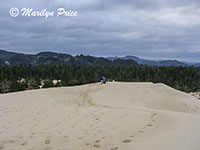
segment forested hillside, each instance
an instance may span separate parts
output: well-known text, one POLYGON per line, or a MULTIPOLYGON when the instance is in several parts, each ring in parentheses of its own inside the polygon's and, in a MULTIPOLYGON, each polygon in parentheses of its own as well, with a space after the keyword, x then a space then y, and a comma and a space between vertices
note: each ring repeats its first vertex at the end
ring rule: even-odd
POLYGON ((124 65, 123 64, 119 65, 118 64, 106 65, 38 65, 34 66, 30 65, 16 66, 7 66, 9 65, 0 66, 0 92, 3 93, 19 91, 30 89, 44 88, 48 87, 63 86, 68 86, 85 84, 90 83, 99 82, 101 76, 106 76, 110 81, 115 80, 115 81, 132 82, 161 82, 166 84, 179 90, 187 92, 193 92, 200 91, 200 67, 171 67, 153 67, 141 65, 134 64, 124 65))

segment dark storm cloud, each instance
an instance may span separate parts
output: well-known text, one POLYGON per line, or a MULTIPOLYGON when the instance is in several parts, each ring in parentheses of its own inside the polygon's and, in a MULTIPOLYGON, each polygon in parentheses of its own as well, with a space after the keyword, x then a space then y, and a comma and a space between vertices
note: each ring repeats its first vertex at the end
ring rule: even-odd
POLYGON ((29 2, 24 0, 19 1, 9 0, 7 1, 1 2, 0 11, 0 48, 19 52, 34 53, 41 51, 52 51, 63 52, 73 54, 81 54, 79 53, 101 56, 110 56, 135 55, 146 58, 165 59, 178 59, 192 61, 196 61, 200 60, 200 45, 199 41, 200 37, 200 1, 196 0, 157 0, 153 1, 145 0, 88 0, 82 1, 69 0, 60 2, 55 0, 50 1, 48 0, 40 1, 38 0, 29 2), (11 7, 17 7, 18 9, 27 8, 32 8, 35 10, 47 9, 47 11, 55 11, 61 7, 67 9, 78 10, 78 16, 69 18, 63 16, 58 18, 54 16, 47 19, 43 17, 24 17, 20 16, 13 18, 8 14, 11 7))

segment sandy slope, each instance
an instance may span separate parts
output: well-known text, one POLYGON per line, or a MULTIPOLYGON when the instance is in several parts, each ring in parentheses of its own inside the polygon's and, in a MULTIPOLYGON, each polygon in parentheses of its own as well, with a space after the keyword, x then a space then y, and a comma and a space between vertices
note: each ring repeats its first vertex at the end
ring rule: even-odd
POLYGON ((134 150, 200 150, 200 101, 190 95, 173 89, 163 84, 143 83, 121 83, 115 82, 104 85, 94 84, 73 87, 55 88, 21 92, 8 94, 0 95, 0 149, 7 150, 96 150, 134 150))

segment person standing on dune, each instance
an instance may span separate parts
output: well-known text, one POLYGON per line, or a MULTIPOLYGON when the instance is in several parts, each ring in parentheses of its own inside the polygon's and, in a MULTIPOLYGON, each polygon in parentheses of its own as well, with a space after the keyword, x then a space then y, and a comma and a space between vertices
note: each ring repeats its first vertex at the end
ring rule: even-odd
POLYGON ((100 77, 102 78, 100 79, 102 84, 106 84, 106 77, 102 76, 104 77, 100 77))

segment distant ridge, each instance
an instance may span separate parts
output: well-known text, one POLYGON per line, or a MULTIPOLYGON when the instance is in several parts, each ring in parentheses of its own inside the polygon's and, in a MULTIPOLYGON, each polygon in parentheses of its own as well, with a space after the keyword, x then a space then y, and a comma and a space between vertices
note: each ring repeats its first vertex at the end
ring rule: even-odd
POLYGON ((183 62, 181 62, 177 60, 163 60, 159 61, 153 60, 142 59, 138 57, 134 56, 128 56, 130 55, 123 57, 108 57, 107 59, 112 61, 116 59, 129 60, 133 60, 137 62, 139 64, 151 66, 189 66, 189 65, 183 62))
POLYGON ((193 65, 196 67, 200 67, 200 63, 197 63, 193 65))
POLYGON ((123 57, 106 57, 108 58, 100 57, 96 57, 87 55, 87 56, 80 54, 82 55, 73 56, 69 54, 52 52, 42 52, 35 54, 27 54, 21 53, 11 52, 4 50, 0 50, 0 65, 27 65, 29 64, 33 65, 46 64, 54 64, 75 65, 81 65, 79 64, 86 65, 107 65, 111 64, 118 65, 125 65, 138 64, 152 66, 192 66, 199 67, 200 63, 195 63, 197 64, 191 63, 183 62, 176 60, 162 60, 158 61, 154 60, 143 59, 136 56, 130 56, 130 55, 123 57))
POLYGON ((28 54, 9 52, 4 50, 0 50, 0 65, 30 65, 28 64, 35 65, 43 65, 54 64, 73 65, 129 65, 136 64, 138 63, 133 60, 117 60, 111 61, 105 58, 101 57, 95 57, 87 55, 87 56, 82 55, 73 56, 68 54, 52 52, 41 52, 37 54, 28 54))

